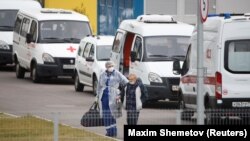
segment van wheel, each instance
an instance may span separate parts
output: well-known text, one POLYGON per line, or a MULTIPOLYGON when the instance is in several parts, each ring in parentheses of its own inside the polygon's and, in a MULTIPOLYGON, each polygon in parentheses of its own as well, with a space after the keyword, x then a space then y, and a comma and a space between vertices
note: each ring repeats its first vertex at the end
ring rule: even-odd
POLYGON ((37 71, 36 65, 34 64, 31 69, 31 78, 34 83, 39 83, 41 80, 42 79, 38 76, 37 71))
POLYGON ((75 91, 80 92, 82 92, 84 88, 84 85, 80 83, 78 74, 76 73, 74 82, 75 90, 75 91))
POLYGON ((93 93, 96 97, 97 93, 97 89, 98 81, 96 77, 94 77, 93 82, 93 93))
POLYGON ((19 62, 17 62, 16 65, 16 77, 19 78, 24 78, 25 74, 25 69, 24 68, 20 66, 19 62))

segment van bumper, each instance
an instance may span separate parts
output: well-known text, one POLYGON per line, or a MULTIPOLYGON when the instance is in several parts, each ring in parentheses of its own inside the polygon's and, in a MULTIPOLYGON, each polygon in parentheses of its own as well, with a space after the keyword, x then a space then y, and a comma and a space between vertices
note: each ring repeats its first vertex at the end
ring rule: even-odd
POLYGON ((149 98, 147 99, 150 100, 163 100, 167 99, 172 100, 178 100, 178 91, 174 91, 172 88, 172 86, 178 86, 179 84, 180 79, 178 78, 162 78, 163 82, 164 83, 155 83, 151 82, 150 85, 145 85, 148 91, 149 98))
POLYGON ((54 58, 55 62, 56 63, 41 64, 37 64, 37 72, 39 76, 43 77, 47 77, 64 76, 69 76, 73 77, 74 75, 74 68, 69 69, 68 67, 68 69, 64 69, 63 66, 66 65, 73 65, 73 67, 75 63, 75 59, 73 58, 54 58))
POLYGON ((12 54, 12 52, 10 51, 0 51, 0 65, 11 64, 13 63, 12 54))
POLYGON ((74 69, 63 69, 58 65, 52 65, 42 64, 38 64, 37 66, 37 70, 38 76, 44 77, 48 77, 63 76, 73 76, 74 74, 74 69))
POLYGON ((250 98, 222 98, 221 101, 223 102, 219 103, 218 103, 216 99, 214 98, 216 97, 210 97, 210 106, 211 104, 210 108, 226 109, 250 109, 250 98))
POLYGON ((174 92, 170 90, 170 89, 165 86, 159 86, 149 85, 145 85, 148 91, 148 100, 153 100, 151 101, 158 100, 166 100, 164 99, 177 100, 178 98, 178 92, 174 92))

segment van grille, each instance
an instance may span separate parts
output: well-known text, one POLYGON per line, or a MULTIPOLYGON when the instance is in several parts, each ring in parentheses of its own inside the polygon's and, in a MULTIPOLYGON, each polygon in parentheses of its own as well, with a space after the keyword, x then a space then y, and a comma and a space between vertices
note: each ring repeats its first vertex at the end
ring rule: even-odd
POLYGON ((179 85, 180 79, 181 78, 171 77, 163 77, 162 80, 163 78, 163 83, 171 89, 172 85, 179 85))
POLYGON ((76 64, 75 63, 75 58, 54 58, 56 63, 56 64, 61 65, 67 64, 72 65, 76 64))

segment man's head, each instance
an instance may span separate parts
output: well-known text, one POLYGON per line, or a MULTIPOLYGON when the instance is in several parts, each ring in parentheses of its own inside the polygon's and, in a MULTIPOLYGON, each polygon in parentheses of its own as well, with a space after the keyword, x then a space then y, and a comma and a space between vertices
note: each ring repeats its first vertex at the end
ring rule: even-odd
POLYGON ((137 76, 134 74, 132 73, 128 75, 128 79, 130 84, 135 84, 136 80, 137 80, 137 76))
POLYGON ((105 64, 105 66, 107 70, 107 71, 112 72, 114 69, 114 65, 115 65, 113 61, 107 61, 105 64))

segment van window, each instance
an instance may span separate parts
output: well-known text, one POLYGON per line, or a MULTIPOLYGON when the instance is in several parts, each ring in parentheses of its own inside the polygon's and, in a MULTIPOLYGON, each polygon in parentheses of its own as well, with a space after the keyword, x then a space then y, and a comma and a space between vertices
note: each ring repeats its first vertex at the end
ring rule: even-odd
POLYGON ((16 17, 18 10, 0 10, 0 31, 13 31, 14 26, 16 18, 16 17))
POLYGON ((145 47, 146 51, 146 56, 143 58, 147 61, 156 61, 173 60, 177 59, 182 60, 184 60, 187 50, 190 37, 180 36, 155 36, 151 37, 145 37, 144 42, 145 47))
POLYGON ((95 54, 94 45, 92 43, 89 55, 89 57, 94 58, 94 52, 95 54))
POLYGON ((190 59, 191 55, 190 57, 191 53, 191 43, 188 48, 188 49, 185 60, 184 60, 182 68, 182 72, 181 75, 185 75, 188 71, 190 67, 190 59))
POLYGON ((26 35, 28 32, 29 27, 30 19, 25 18, 24 17, 23 22, 20 35, 24 37, 26 37, 26 35))
POLYGON ((20 15, 18 15, 16 19, 16 20, 14 28, 14 32, 19 33, 20 32, 21 24, 23 17, 20 15))
POLYGON ((49 21, 45 21, 39 22, 39 28, 41 32, 39 32, 39 38, 38 42, 41 43, 80 43, 80 40, 87 35, 91 35, 91 32, 90 27, 88 22, 80 21, 56 21, 53 20, 49 21))
POLYGON ((108 61, 110 58, 112 46, 110 45, 101 45, 97 46, 96 50, 96 54, 97 60, 102 61, 108 61))
POLYGON ((142 56, 142 39, 140 37, 136 37, 133 49, 134 53, 135 51, 137 55, 136 56, 136 60, 140 61, 142 56))
POLYGON ((117 32, 115 37, 112 49, 113 52, 119 53, 120 52, 122 37, 123 37, 123 33, 119 32, 117 32))
POLYGON ((31 36, 32 34, 32 41, 35 42, 36 42, 37 36, 37 25, 36 21, 33 20, 31 25, 30 32, 31 36))
POLYGON ((227 41, 225 45, 225 69, 229 71, 229 72, 236 73, 250 73, 250 40, 235 40, 233 41, 227 41))
POLYGON ((83 58, 87 58, 89 54, 90 49, 92 45, 91 43, 87 43, 84 49, 83 54, 83 58))

